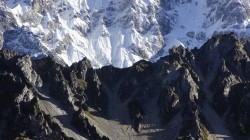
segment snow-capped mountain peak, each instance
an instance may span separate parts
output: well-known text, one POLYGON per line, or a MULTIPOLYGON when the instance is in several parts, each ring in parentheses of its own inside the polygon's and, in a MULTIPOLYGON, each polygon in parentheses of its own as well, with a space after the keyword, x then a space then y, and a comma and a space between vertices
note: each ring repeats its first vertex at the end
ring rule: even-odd
POLYGON ((3 30, 2 38, 3 47, 11 49, 21 53, 27 53, 35 57, 46 55, 52 55, 69 65, 80 60, 84 57, 90 59, 94 67, 99 67, 112 64, 117 67, 127 67, 142 59, 154 61, 167 54, 170 47, 180 45, 191 48, 200 46, 209 38, 214 34, 234 31, 243 36, 249 36, 250 9, 250 2, 246 0, 181 0, 177 1, 173 0, 166 1, 162 0, 77 0, 73 1, 67 0, 57 0, 53 1, 45 0, 4 0, 1 9, 3 21, 0 29, 3 30))

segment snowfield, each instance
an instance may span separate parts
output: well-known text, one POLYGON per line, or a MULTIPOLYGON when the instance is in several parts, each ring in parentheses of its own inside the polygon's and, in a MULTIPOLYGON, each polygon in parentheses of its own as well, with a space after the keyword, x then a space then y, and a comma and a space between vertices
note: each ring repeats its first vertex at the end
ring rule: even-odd
POLYGON ((250 2, 246 0, 182 0, 177 2, 173 0, 167 2, 163 2, 158 0, 77 0, 73 1, 69 0, 57 0, 53 1, 45 0, 41 1, 25 0, 4 0, 4 8, 6 12, 12 13, 18 27, 21 28, 25 27, 39 43, 31 46, 25 45, 19 40, 6 42, 4 46, 21 53, 27 53, 34 57, 41 56, 41 54, 55 56, 69 65, 80 60, 85 57, 91 60, 93 67, 98 68, 107 65, 113 65, 116 67, 129 67, 134 63, 142 59, 154 61, 167 54, 170 47, 181 45, 190 48, 199 47, 209 38, 215 34, 229 32, 233 31, 244 37, 249 37, 250 7, 250 2))

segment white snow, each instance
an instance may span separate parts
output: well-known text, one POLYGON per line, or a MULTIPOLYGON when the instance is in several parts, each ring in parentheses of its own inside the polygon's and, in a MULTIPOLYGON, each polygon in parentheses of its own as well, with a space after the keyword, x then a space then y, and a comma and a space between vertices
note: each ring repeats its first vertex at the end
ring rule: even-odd
MULTIPOLYGON (((189 48, 200 47, 209 38, 215 33, 235 31, 242 36, 250 36, 249 27, 250 18, 243 19, 243 23, 234 23, 230 26, 224 27, 225 22, 221 19, 216 20, 216 7, 209 7, 206 0, 196 0, 176 2, 172 2, 172 9, 166 11, 167 18, 171 18, 171 26, 172 30, 167 34, 161 33, 157 12, 162 9, 159 0, 135 0, 131 1, 115 0, 77 0, 73 1, 67 0, 57 0, 53 2, 46 1, 50 7, 45 15, 38 13, 28 4, 23 1, 8 0, 4 2, 10 12, 14 15, 19 27, 27 26, 33 34, 37 35, 43 47, 52 52, 56 52, 56 55, 69 65, 80 60, 85 57, 91 60, 93 67, 98 68, 102 66, 111 64, 117 67, 129 67, 134 63, 142 59, 151 60, 157 60, 162 56, 168 54, 168 49, 172 47, 181 45, 189 48), (27 14, 36 18, 35 20, 27 19, 27 14), (106 19, 111 20, 111 25, 106 25, 106 19), (112 6, 117 9, 109 11, 107 10, 112 6), (144 28, 150 26, 146 32, 143 32, 144 28), (238 25, 239 27, 234 27, 233 25, 238 25), (159 55, 159 51, 164 51, 159 55)), ((250 6, 248 1, 244 0, 231 0, 228 4, 236 1, 244 5, 241 10, 233 9, 244 13, 244 6, 250 6)), ((227 1, 219 1, 224 4, 227 1)), ((17 49, 24 51, 27 49, 17 49)))

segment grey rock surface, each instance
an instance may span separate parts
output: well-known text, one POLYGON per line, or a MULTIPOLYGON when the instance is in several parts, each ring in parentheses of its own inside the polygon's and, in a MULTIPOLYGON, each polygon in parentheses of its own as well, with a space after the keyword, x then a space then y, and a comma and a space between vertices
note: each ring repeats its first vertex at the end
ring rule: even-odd
POLYGON ((50 57, 32 60, 26 55, 21 56, 11 51, 4 49, 0 51, 0 126, 1 138, 6 139, 24 138, 37 139, 124 139, 168 139, 249 139, 250 133, 249 115, 250 111, 249 96, 250 89, 249 82, 250 61, 248 52, 249 44, 247 39, 239 40, 235 33, 214 36, 199 49, 190 50, 181 46, 170 49, 169 54, 154 63, 143 60, 136 63, 130 67, 122 69, 111 66, 106 66, 99 69, 93 69, 89 60, 85 58, 69 67, 57 63, 56 58, 50 57))

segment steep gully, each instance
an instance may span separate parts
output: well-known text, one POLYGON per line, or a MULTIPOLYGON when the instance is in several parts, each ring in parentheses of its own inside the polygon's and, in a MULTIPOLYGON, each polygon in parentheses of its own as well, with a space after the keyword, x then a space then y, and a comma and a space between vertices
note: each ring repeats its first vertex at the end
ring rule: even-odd
POLYGON ((232 33, 224 35, 215 36, 198 49, 189 50, 182 47, 174 47, 169 50, 169 55, 162 58, 154 64, 143 60, 135 63, 132 67, 121 69, 109 65, 99 69, 93 69, 89 60, 85 58, 69 67, 58 64, 56 58, 51 57, 33 60, 26 56, 20 56, 6 49, 0 50, 0 102, 1 138, 6 139, 22 138, 65 139, 105 139, 185 139, 248 139, 250 132, 250 125, 248 120, 250 111, 249 97, 250 89, 249 78, 250 64, 249 58, 250 40, 238 39, 236 35, 232 33))

